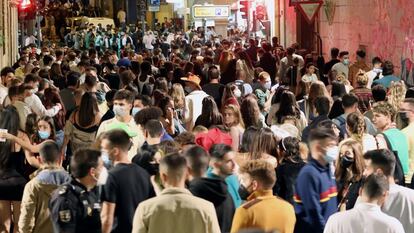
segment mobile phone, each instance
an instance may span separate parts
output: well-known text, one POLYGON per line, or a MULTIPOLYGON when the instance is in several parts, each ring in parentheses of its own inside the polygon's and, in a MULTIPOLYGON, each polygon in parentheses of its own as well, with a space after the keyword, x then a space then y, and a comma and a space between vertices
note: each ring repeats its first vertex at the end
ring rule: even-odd
MULTIPOLYGON (((0 133, 6 133, 9 131, 6 129, 0 129, 0 133)), ((0 136, 0 142, 6 142, 6 138, 1 138, 0 136)))

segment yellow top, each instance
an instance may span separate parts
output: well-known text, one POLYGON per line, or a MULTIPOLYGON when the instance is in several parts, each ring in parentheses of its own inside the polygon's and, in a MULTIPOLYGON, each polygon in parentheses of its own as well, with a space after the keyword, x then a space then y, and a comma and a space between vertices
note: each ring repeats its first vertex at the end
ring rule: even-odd
POLYGON ((294 209, 291 204, 273 195, 271 190, 263 190, 261 191, 256 191, 248 197, 248 201, 236 210, 232 224, 231 233, 235 233, 243 229, 250 228, 258 228, 267 231, 272 230, 276 230, 281 233, 293 233, 296 220, 294 209))
POLYGON ((407 138, 408 139, 409 157, 409 172, 407 176, 406 175, 406 180, 409 184, 411 182, 411 178, 414 171, 414 123, 410 123, 407 127, 401 130, 407 138))

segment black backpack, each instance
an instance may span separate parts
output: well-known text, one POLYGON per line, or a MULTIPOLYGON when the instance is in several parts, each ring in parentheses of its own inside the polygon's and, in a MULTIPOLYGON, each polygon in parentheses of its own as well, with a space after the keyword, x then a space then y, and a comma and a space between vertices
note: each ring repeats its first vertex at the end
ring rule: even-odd
POLYGON ((401 161, 400 160, 398 155, 398 151, 393 148, 389 140, 385 134, 382 134, 390 151, 392 151, 395 157, 396 162, 394 174, 394 177, 396 184, 403 186, 405 186, 405 178, 401 161))

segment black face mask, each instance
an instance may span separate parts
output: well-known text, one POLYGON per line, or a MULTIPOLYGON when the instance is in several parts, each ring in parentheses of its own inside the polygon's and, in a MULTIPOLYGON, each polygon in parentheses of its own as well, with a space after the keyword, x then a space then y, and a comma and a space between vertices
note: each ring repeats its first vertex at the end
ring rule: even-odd
POLYGON ((247 199, 251 194, 248 190, 247 188, 242 185, 240 185, 238 192, 242 200, 247 200, 247 199))
POLYGON ((403 127, 409 126, 408 125, 409 123, 409 119, 407 115, 407 112, 400 112, 397 114, 399 114, 401 121, 402 119, 403 127))
POLYGON ((352 159, 346 156, 343 156, 341 159, 341 166, 346 169, 347 168, 351 166, 354 162, 354 159, 352 159))

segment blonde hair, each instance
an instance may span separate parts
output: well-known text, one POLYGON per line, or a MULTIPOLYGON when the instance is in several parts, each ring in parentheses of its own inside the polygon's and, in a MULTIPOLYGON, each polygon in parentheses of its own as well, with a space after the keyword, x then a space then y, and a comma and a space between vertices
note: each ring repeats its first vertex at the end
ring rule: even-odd
POLYGON ((338 73, 336 77, 337 81, 338 81, 344 84, 345 85, 350 85, 350 83, 348 79, 347 78, 344 73, 339 73, 339 75, 338 73))
POLYGON ((185 107, 185 95, 184 90, 181 84, 175 83, 175 85, 174 83, 170 92, 170 94, 174 102, 174 105, 175 107, 180 109, 185 107))
POLYGON ((390 87, 389 92, 388 102, 398 111, 401 104, 404 101, 406 92, 406 87, 403 81, 398 81, 400 82, 392 82, 390 87))
POLYGON ((362 87, 365 87, 367 85, 368 81, 369 78, 368 78, 367 74, 363 70, 359 70, 359 71, 356 76, 357 84, 362 87))
POLYGON ((226 106, 223 109, 223 115, 225 110, 229 110, 234 114, 236 118, 236 122, 235 125, 236 125, 240 124, 244 129, 245 127, 244 122, 239 108, 236 106, 231 104, 226 106))
POLYGON ((366 128, 365 119, 363 115, 357 112, 356 112, 349 114, 347 117, 346 122, 351 135, 351 138, 355 139, 357 141, 362 143, 364 133, 365 133, 366 128))

